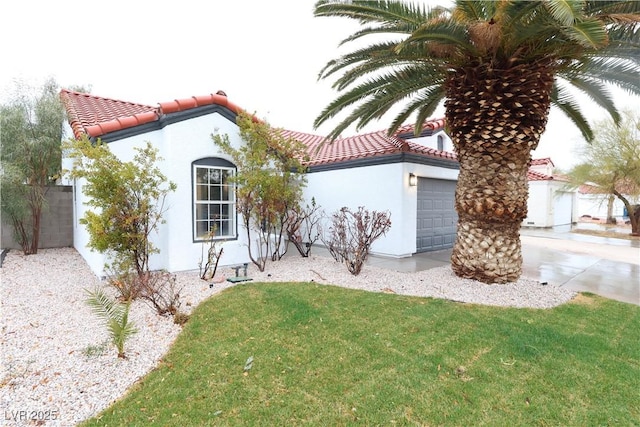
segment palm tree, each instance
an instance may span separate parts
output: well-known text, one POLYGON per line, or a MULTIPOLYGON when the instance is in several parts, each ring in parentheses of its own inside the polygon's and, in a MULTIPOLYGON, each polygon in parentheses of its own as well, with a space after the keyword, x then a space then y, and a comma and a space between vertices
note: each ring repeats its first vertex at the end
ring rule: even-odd
POLYGON ((417 134, 422 124, 444 100, 446 123, 460 163, 460 170, 456 193, 456 207, 459 218, 457 237, 451 259, 452 268, 458 276, 490 283, 514 282, 521 274, 522 259, 519 232, 522 220, 526 217, 528 192, 527 172, 531 157, 545 128, 551 104, 555 105, 575 123, 588 141, 594 137, 575 97, 577 93, 585 94, 608 112, 617 124, 620 116, 607 89, 608 84, 617 85, 634 94, 640 94, 640 2, 614 1, 529 1, 457 0, 452 9, 393 1, 322 1, 315 4, 315 16, 352 18, 363 26, 342 42, 362 41, 362 37, 373 36, 375 41, 329 62, 320 73, 321 80, 340 73, 333 86, 341 93, 315 120, 316 127, 349 108, 353 110, 328 135, 332 140, 354 122, 358 130, 371 121, 382 118, 393 106, 401 107, 387 130, 391 134, 413 115, 417 134))

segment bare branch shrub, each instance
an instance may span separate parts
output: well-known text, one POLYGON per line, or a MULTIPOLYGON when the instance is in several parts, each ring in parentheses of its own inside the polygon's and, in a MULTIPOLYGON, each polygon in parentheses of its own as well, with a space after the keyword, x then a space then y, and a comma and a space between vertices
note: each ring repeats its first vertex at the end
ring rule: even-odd
POLYGON ((302 257, 308 257, 310 253, 312 245, 321 238, 321 233, 319 225, 320 221, 324 217, 324 213, 318 205, 313 197, 310 205, 307 204, 304 208, 300 206, 290 210, 286 225, 286 230, 288 239, 296 248, 302 257))
POLYGON ((200 261, 198 262, 200 278, 203 280, 209 280, 213 278, 217 270, 218 263, 223 252, 223 248, 217 248, 218 240, 215 240, 215 235, 216 227, 208 234, 208 240, 202 243, 202 253, 200 261), (205 262, 204 249, 207 244, 209 246, 207 250, 206 260, 205 262), (204 261, 204 266, 202 265, 204 261))
POLYGON ((140 297, 153 306, 159 315, 175 315, 178 311, 181 304, 180 298, 180 294, 185 285, 178 285, 175 275, 163 270, 149 272, 146 276, 134 276, 135 279, 140 279, 139 286, 141 290, 140 297))
POLYGON ((354 275, 359 274, 368 255, 371 244, 381 236, 387 233, 391 226, 390 213, 386 212, 369 211, 360 206, 356 212, 351 212, 347 207, 343 207, 332 215, 332 223, 329 229, 329 235, 323 237, 323 242, 335 260, 346 264, 348 270, 354 275))

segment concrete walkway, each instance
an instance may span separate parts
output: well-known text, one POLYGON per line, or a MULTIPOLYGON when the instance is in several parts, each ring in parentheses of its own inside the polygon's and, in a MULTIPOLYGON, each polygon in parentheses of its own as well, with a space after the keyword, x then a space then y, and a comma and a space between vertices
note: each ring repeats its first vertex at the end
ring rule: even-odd
MULTIPOLYGON (((620 301, 640 305, 640 242, 620 239, 604 238, 573 233, 567 228, 551 230, 522 229, 521 234, 523 257, 523 276, 539 281, 569 288, 573 290, 589 292, 620 301)), ((375 256, 370 256, 366 264, 406 272, 413 272, 450 264, 451 249, 433 252, 421 253, 408 258, 395 259, 375 256)))

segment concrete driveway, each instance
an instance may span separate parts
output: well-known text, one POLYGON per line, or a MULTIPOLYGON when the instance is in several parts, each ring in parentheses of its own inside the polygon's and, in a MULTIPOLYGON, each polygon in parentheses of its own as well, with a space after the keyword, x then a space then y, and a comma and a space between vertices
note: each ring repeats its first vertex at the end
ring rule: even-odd
POLYGON ((569 288, 573 290, 589 292, 620 301, 640 305, 640 242, 618 239, 600 238, 567 232, 542 230, 523 230, 520 235, 523 246, 523 275, 533 278, 542 282, 547 282, 569 288))
MULTIPOLYGON (((601 238, 574 233, 568 227, 564 229, 549 230, 523 229, 521 235, 523 258, 523 276, 540 281, 582 292, 589 292, 620 301, 640 305, 640 242, 620 239, 601 238)), ((440 251, 420 253, 408 258, 395 259, 372 256, 368 258, 367 264, 399 271, 413 272, 450 264, 451 249, 440 251)))

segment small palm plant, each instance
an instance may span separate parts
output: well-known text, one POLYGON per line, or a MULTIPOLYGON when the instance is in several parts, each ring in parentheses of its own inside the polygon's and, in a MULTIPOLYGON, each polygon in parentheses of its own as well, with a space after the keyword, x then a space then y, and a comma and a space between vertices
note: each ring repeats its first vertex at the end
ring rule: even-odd
POLYGON ((111 340, 117 349, 119 358, 125 358, 124 346, 126 341, 129 337, 137 332, 137 330, 132 322, 130 322, 128 317, 131 302, 129 299, 126 303, 122 303, 110 298, 102 289, 97 289, 93 291, 86 291, 89 296, 87 303, 95 314, 106 322, 109 332, 111 340))

